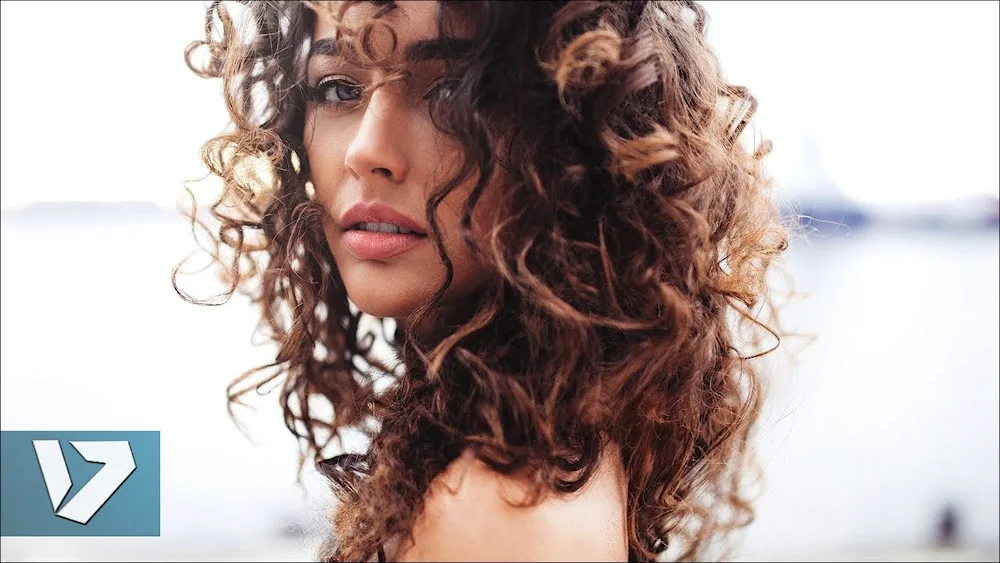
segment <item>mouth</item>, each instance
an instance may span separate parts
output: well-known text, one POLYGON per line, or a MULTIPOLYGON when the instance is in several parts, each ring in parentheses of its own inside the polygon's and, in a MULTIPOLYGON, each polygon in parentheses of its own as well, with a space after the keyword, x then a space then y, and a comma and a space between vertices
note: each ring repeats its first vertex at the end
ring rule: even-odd
POLYGON ((376 202, 360 202, 347 210, 342 217, 340 223, 343 229, 342 241, 349 251, 361 260, 387 260, 412 249, 427 241, 427 234, 414 220, 386 205, 376 202))
POLYGON ((375 233, 397 234, 418 236, 426 238, 425 234, 411 229, 394 224, 385 222, 358 222, 348 227, 346 231, 361 231, 375 233))

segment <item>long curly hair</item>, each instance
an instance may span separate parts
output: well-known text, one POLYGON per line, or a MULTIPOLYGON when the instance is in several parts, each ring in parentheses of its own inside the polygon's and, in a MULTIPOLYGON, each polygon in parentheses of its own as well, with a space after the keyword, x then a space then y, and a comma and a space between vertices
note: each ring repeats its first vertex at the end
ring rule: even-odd
MULTIPOLYGON (((705 38, 706 12, 696 2, 560 1, 442 3, 438 15, 443 34, 459 19, 472 29, 473 48, 448 64, 458 79, 452 95, 431 107, 434 124, 463 147, 464 165, 427 200, 427 221, 448 275, 432 299, 395 330, 352 306, 323 233, 324 210, 312 198, 303 136, 306 116, 305 57, 321 3, 269 0, 228 5, 216 1, 206 10, 205 37, 189 45, 184 58, 198 76, 219 78, 233 127, 203 145, 202 160, 224 187, 206 213, 191 210, 192 223, 209 230, 208 250, 228 288, 219 298, 196 298, 175 286, 183 297, 197 303, 219 303, 240 290, 261 309, 261 327, 278 350, 273 362, 246 372, 228 388, 230 407, 252 390, 280 383, 285 423, 302 444, 303 462, 320 463, 348 429, 370 437, 370 449, 327 471, 340 504, 333 517, 334 536, 321 548, 323 560, 366 560, 389 539, 409 535, 431 481, 467 449, 498 473, 531 473, 538 498, 547 491, 575 491, 587 481, 608 444, 616 445, 627 480, 627 525, 630 560, 704 557, 716 539, 750 522, 753 514, 747 476, 753 464, 749 439, 761 406, 761 383, 753 359, 776 348, 780 338, 767 274, 790 238, 761 164, 771 144, 741 142, 757 103, 745 88, 727 83, 705 38), (457 185, 474 182, 461 222, 463 241, 491 274, 488 283, 459 306, 441 306, 453 271, 436 219, 437 206, 457 185), (493 219, 487 236, 473 236, 470 216, 496 173, 503 181, 489 200, 493 219), (439 327, 429 335, 412 330, 417 325, 439 327)), ((338 25, 338 39, 363 54, 393 2, 379 2, 374 15, 361 26, 338 25)), ((343 4, 330 14, 341 22, 343 4)))

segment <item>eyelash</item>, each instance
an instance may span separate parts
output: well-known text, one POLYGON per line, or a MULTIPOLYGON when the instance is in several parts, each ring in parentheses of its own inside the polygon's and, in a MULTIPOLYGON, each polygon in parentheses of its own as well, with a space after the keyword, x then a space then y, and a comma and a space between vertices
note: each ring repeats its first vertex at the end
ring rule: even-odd
POLYGON ((361 86, 349 81, 341 77, 328 77, 320 80, 316 86, 309 88, 307 97, 312 101, 316 102, 320 105, 342 106, 344 104, 358 101, 362 92, 361 86), (355 92, 358 98, 353 100, 332 100, 327 97, 331 91, 336 91, 340 88, 349 88, 355 92))
MULTIPOLYGON (((321 106, 343 107, 349 104, 357 104, 363 96, 363 87, 343 77, 337 76, 322 78, 316 86, 308 87, 307 92, 307 98, 321 106), (337 99, 331 100, 328 96, 330 92, 336 92, 341 88, 349 89, 356 98, 352 99, 337 99)), ((437 93, 442 91, 445 86, 455 87, 459 82, 455 79, 439 79, 422 98, 428 100, 437 93)))

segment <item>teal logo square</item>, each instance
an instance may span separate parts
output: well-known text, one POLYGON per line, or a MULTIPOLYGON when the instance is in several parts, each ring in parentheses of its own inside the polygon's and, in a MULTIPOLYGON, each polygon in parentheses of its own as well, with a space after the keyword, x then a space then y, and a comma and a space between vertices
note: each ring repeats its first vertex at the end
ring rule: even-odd
POLYGON ((160 433, 156 431, 0 431, 0 536, 160 536, 160 433))

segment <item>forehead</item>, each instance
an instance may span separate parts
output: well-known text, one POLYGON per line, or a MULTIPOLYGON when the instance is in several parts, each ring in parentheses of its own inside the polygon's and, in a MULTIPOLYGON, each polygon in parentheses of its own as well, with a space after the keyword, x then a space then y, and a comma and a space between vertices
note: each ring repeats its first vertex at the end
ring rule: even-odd
MULTIPOLYGON (((437 38, 439 34, 438 19, 438 1, 421 0, 398 2, 394 6, 378 18, 393 27, 400 45, 405 45, 417 41, 437 38)), ((372 2, 359 2, 348 7, 344 14, 342 23, 350 28, 357 29, 369 20, 374 13, 385 10, 372 2)), ((328 15, 325 11, 319 11, 313 31, 313 40, 333 38, 336 32, 336 27, 332 15, 328 15)), ((334 5, 334 14, 338 6, 334 5)))

